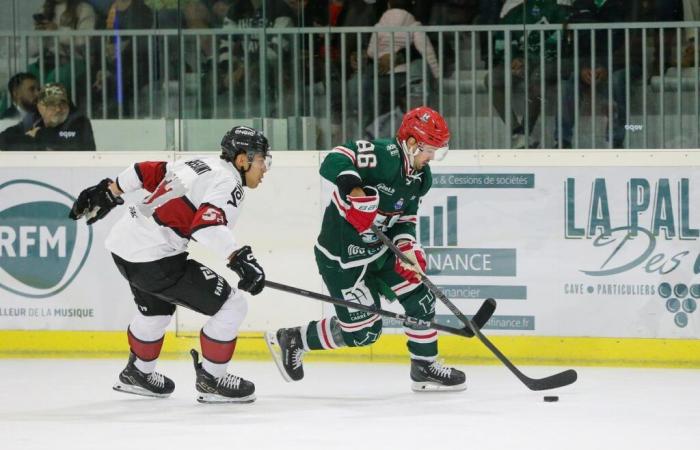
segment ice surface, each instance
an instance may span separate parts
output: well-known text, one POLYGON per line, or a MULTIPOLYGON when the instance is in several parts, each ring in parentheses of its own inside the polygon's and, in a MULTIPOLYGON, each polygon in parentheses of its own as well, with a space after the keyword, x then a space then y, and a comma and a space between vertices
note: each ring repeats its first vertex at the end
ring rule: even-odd
MULTIPOLYGON (((272 362, 236 362, 229 370, 256 383, 258 400, 250 405, 202 405, 195 402, 194 373, 190 361, 160 361, 158 370, 174 379, 177 388, 170 399, 149 399, 115 392, 110 388, 126 360, 0 360, 0 450, 66 449, 117 450, 312 449, 469 449, 567 450, 697 448, 700 437, 700 370, 687 370, 579 368, 579 381, 571 387, 539 393, 529 391, 502 366, 459 366, 467 372, 468 390, 460 393, 411 393, 407 364, 350 364, 306 363, 306 379, 297 383, 284 383, 272 362), (558 403, 544 403, 543 395, 559 395, 558 403)), ((563 368, 523 366, 523 372, 532 377, 546 376, 563 368)))

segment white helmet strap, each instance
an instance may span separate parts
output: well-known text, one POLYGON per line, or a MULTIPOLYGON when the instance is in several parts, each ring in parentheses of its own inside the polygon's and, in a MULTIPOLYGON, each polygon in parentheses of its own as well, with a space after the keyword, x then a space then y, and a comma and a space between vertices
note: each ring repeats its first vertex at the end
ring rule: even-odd
POLYGON ((408 174, 406 175, 411 175, 414 170, 414 160, 420 149, 417 144, 415 150, 411 151, 408 147, 406 141, 402 140, 400 144, 408 160, 409 165, 408 174))

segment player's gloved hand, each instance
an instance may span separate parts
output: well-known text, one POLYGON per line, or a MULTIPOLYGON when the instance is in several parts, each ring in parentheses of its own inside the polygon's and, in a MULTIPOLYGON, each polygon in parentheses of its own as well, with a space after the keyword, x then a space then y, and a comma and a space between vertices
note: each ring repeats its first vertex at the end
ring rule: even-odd
POLYGON ((249 292, 253 296, 259 294, 264 287, 265 275, 263 270, 253 255, 251 247, 247 245, 242 247, 233 253, 227 266, 236 273, 240 278, 238 285, 239 289, 249 292))
POLYGON ((397 247, 412 263, 411 265, 404 263, 398 256, 395 261, 395 271, 404 279, 413 284, 418 284, 421 280, 419 274, 423 274, 426 268, 427 262, 425 253, 421 247, 415 241, 405 240, 398 243, 397 247))
POLYGON ((124 203, 122 198, 113 194, 109 187, 113 182, 110 178, 105 178, 99 184, 87 188, 82 191, 73 205, 69 215, 70 219, 77 220, 84 216, 87 218, 87 224, 90 225, 106 216, 113 208, 124 203))
POLYGON ((368 186, 363 187, 365 194, 364 196, 348 196, 346 197, 351 206, 345 213, 346 220, 361 234, 367 231, 373 223, 378 211, 379 199, 379 193, 374 187, 368 186))

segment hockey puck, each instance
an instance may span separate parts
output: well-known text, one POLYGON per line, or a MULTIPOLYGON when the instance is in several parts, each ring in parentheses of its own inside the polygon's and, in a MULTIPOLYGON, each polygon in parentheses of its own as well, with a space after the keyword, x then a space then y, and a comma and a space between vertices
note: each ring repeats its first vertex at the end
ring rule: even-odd
POLYGON ((557 396, 544 396, 544 401, 547 402, 557 402, 559 399, 559 397, 557 396))

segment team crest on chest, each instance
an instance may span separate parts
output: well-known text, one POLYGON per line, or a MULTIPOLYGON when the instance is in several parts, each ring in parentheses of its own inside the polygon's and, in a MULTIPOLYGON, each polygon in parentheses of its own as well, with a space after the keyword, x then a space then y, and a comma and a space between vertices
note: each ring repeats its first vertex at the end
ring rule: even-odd
POLYGON ((394 204, 394 209, 397 210, 403 209, 402 208, 404 204, 404 200, 405 199, 401 198, 394 204))

